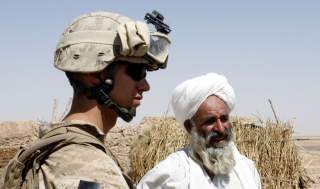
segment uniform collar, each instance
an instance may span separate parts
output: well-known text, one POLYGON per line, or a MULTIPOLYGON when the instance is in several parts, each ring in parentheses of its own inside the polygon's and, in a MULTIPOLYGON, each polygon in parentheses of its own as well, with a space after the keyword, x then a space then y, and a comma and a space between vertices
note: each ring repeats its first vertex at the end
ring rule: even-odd
POLYGON ((67 127, 73 126, 83 130, 89 133, 99 139, 103 141, 106 135, 104 132, 99 129, 96 125, 89 122, 84 121, 80 120, 72 120, 68 121, 64 121, 56 123, 52 123, 52 127, 64 127, 69 126, 67 127))

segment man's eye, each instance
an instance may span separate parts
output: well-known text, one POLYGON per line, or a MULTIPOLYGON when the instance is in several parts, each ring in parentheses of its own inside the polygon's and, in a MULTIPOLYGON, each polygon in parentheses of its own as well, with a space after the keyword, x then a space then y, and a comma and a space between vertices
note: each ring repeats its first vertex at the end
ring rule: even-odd
POLYGON ((210 125, 215 123, 217 119, 216 117, 213 117, 209 119, 204 122, 204 125, 210 125))
POLYGON ((145 78, 146 76, 146 69, 145 67, 140 65, 128 64, 126 71, 126 72, 133 80, 138 81, 139 81, 145 78))
POLYGON ((225 122, 229 121, 229 116, 227 115, 222 115, 220 118, 221 122, 225 123, 225 122))

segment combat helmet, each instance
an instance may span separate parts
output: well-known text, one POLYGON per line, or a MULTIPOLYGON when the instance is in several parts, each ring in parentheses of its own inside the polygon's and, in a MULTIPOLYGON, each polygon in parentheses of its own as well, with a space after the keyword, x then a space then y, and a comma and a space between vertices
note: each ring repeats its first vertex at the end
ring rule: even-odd
MULTIPOLYGON (((165 68, 168 60, 168 50, 171 42, 166 32, 161 32, 158 28, 156 32, 150 32, 146 23, 141 21, 135 21, 127 17, 116 13, 108 12, 95 12, 83 15, 75 19, 63 32, 55 51, 54 62, 54 66, 58 69, 66 72, 87 73, 92 73, 99 72, 107 68, 114 62, 121 61, 125 61, 134 64, 144 64, 148 71, 152 71, 165 68)), ((121 118, 129 122, 135 114, 135 109, 128 109, 120 106, 109 97, 109 93, 112 89, 113 85, 112 81, 109 80, 96 87, 86 88, 90 93, 90 98, 94 98, 101 104, 103 104, 115 110, 121 118)), ((155 12, 150 16, 156 21, 163 24, 163 17, 159 17, 159 13, 155 12)), ((160 26, 155 24, 156 28, 160 26)))

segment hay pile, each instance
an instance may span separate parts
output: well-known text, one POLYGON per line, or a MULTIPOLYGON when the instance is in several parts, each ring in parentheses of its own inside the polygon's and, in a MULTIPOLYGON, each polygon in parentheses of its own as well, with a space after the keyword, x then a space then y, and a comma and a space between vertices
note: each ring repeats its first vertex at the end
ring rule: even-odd
POLYGON ((133 141, 129 156, 131 164, 131 170, 129 174, 134 181, 138 181, 147 171, 154 167, 155 164, 164 159, 171 153, 175 151, 183 146, 188 143, 188 137, 185 132, 181 127, 179 127, 177 122, 172 118, 161 119, 161 118, 154 117, 147 120, 146 119, 144 124, 151 126, 135 139, 133 141))
MULTIPOLYGON (((275 124, 269 121, 262 123, 257 127, 255 123, 248 123, 247 119, 243 120, 239 118, 233 118, 233 125, 235 136, 235 141, 240 152, 255 162, 261 177, 263 189, 290 188, 306 188, 310 181, 304 169, 296 147, 292 138, 293 129, 291 123, 281 123, 275 124)), ((139 136, 133 143, 130 154, 131 166, 131 170, 130 175, 135 181, 139 181, 144 174, 171 153, 180 148, 188 145, 189 138, 186 133, 173 118, 153 118, 148 122, 152 126, 139 136)))
POLYGON ((255 162, 262 179, 263 187, 267 189, 282 188, 307 188, 310 181, 309 177, 307 176, 302 164, 302 160, 298 153, 298 149, 293 140, 292 136, 293 132, 293 128, 291 122, 274 124, 270 120, 262 124, 262 127, 254 127, 243 124, 240 118, 235 118, 233 122, 235 134, 236 134, 235 140, 238 148, 241 153, 244 154, 255 162))

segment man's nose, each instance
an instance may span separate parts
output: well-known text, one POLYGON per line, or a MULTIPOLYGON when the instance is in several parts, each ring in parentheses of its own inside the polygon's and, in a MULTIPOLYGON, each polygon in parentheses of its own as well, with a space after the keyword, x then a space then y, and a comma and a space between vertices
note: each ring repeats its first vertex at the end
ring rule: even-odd
POLYGON ((143 79, 138 82, 138 90, 141 91, 149 91, 150 90, 150 86, 147 80, 146 79, 146 78, 143 79))
POLYGON ((216 132, 217 131, 221 133, 224 133, 225 129, 224 125, 219 118, 218 120, 217 118, 215 125, 215 127, 213 128, 216 132))

